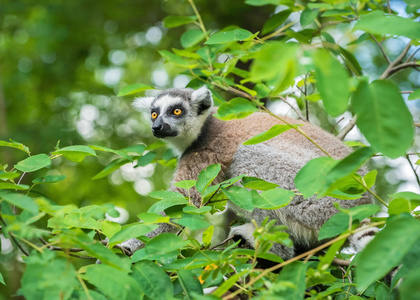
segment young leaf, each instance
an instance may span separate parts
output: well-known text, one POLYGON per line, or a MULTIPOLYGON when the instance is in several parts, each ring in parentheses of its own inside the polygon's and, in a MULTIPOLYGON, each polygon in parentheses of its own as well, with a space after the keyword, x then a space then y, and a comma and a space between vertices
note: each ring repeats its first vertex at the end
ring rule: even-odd
POLYGON ((307 8, 301 12, 300 22, 302 26, 303 27, 304 27, 313 23, 316 18, 318 14, 318 10, 312 10, 308 8, 307 8))
POLYGON ((203 193, 206 188, 213 182, 219 173, 221 169, 221 165, 219 164, 212 164, 214 165, 210 165, 200 172, 196 185, 196 189, 199 193, 203 193))
POLYGON ((195 299, 195 295, 203 295, 203 289, 200 282, 195 274, 190 270, 179 270, 178 272, 177 270, 178 277, 182 288, 185 294, 185 298, 183 299, 195 299))
POLYGON ((203 243, 206 245, 210 245, 213 237, 214 229, 214 225, 211 225, 203 232, 202 237, 203 243))
POLYGON ((181 225, 190 229, 191 230, 196 230, 206 228, 211 225, 204 219, 205 218, 201 215, 196 215, 198 214, 193 215, 189 214, 186 214, 182 216, 182 218, 174 220, 174 223, 181 225))
POLYGON ((51 165, 51 160, 49 156, 45 154, 40 154, 32 156, 31 156, 17 163, 15 166, 16 169, 22 172, 33 172, 49 166, 51 165))
POLYGON ((400 192, 389 196, 393 199, 389 202, 388 213, 391 215, 397 215, 405 212, 408 213, 412 213, 413 210, 420 205, 420 195, 415 193, 409 192, 400 192))
POLYGON ((334 215, 328 220, 324 223, 319 232, 318 239, 319 240, 327 239, 335 236, 342 233, 348 229, 349 229, 350 224, 350 217, 346 214, 341 212, 339 213, 334 215))
POLYGON ((292 12, 293 11, 286 9, 288 10, 284 10, 272 16, 263 26, 261 34, 264 35, 275 30, 277 28, 284 23, 289 16, 292 12))
POLYGON ((115 245, 132 238, 136 238, 140 236, 144 235, 157 228, 159 226, 157 225, 133 224, 130 224, 123 227, 121 231, 115 233, 109 241, 109 247, 111 248, 115 245))
POLYGON ((316 83, 326 110, 330 115, 334 117, 338 116, 346 111, 350 95, 349 76, 347 71, 338 60, 334 57, 325 49, 318 49, 313 55, 315 67, 315 75, 316 83))
POLYGON ((194 63, 190 63, 190 61, 179 56, 166 50, 162 50, 158 52, 165 60, 174 64, 181 67, 188 68, 192 68, 196 66, 198 64, 194 63))
POLYGON ((370 143, 372 148, 376 152, 381 152, 385 155, 391 158, 396 158, 404 154, 408 148, 412 146, 414 135, 413 118, 396 86, 391 81, 377 80, 370 83, 363 81, 360 83, 352 98, 352 105, 358 117, 357 124, 359 128, 370 143))
POLYGON ((273 189, 279 187, 279 185, 274 183, 268 182, 262 179, 255 177, 243 177, 242 180, 242 184, 244 188, 256 189, 257 190, 264 191, 273 189))
POLYGON ((14 148, 22 151, 29 155, 30 155, 30 152, 28 147, 22 144, 12 140, 9 141, 11 142, 8 142, 0 140, 0 147, 5 147, 14 148))
POLYGON ((191 29, 187 31, 181 36, 180 42, 181 41, 182 48, 189 48, 193 46, 202 41, 205 37, 206 36, 204 32, 198 29, 191 29))
POLYGON ((61 155, 65 158, 73 162, 79 163, 79 162, 83 161, 86 156, 96 156, 96 154, 94 150, 87 146, 80 145, 76 145, 74 146, 70 146, 62 148, 56 151, 52 152, 53 155, 61 155))
POLYGON ((374 238, 359 255, 356 271, 357 290, 361 292, 367 288, 370 284, 386 275, 393 267, 397 266, 406 253, 409 251, 412 246, 420 237, 420 225, 418 221, 411 216, 406 214, 402 214, 397 216, 389 218, 386 227, 381 231, 374 238))
POLYGON ((143 84, 134 84, 123 87, 118 93, 117 96, 119 97, 131 95, 147 90, 151 89, 155 89, 153 87, 143 84))
POLYGON ((413 100, 420 99, 420 89, 418 89, 416 90, 408 96, 408 100, 413 100))
POLYGON ((223 192, 229 199, 231 201, 236 205, 243 209, 247 210, 248 211, 253 211, 254 208, 252 196, 251 192, 243 188, 237 186, 233 186, 228 189, 222 187, 221 189, 223 192))
POLYGON ((276 189, 267 190, 259 194, 255 191, 252 191, 252 202, 254 206, 263 209, 277 209, 285 206, 289 204, 294 197, 294 193, 288 190, 276 188, 276 189))
POLYGON ((188 190, 195 186, 197 181, 195 180, 184 180, 182 181, 181 181, 173 183, 174 185, 174 186, 188 190))
POLYGON ((243 41, 253 36, 253 34, 247 30, 243 29, 237 29, 233 30, 225 31, 220 31, 210 36, 210 38, 204 43, 208 45, 215 44, 220 44, 238 41, 243 41))
POLYGON ((409 18, 405 18, 394 15, 387 15, 383 12, 379 10, 375 10, 365 15, 362 15, 359 20, 354 27, 354 30, 363 30, 370 33, 374 34, 385 35, 387 34, 407 37, 411 39, 420 39, 420 23, 417 22, 409 18))
POLYGON ((197 18, 196 16, 168 16, 163 19, 163 25, 168 28, 173 28, 177 27, 194 22, 197 18))
POLYGON ((0 199, 2 199, 10 204, 18 207, 29 212, 34 215, 38 214, 38 205, 31 197, 21 194, 10 192, 1 192, 0 195, 0 199))
POLYGON ((101 171, 98 173, 93 177, 92 176, 92 180, 96 180, 104 177, 108 175, 116 170, 122 166, 130 162, 126 159, 124 158, 120 159, 117 159, 113 161, 109 164, 101 171))
POLYGON ((219 106, 217 113, 214 116, 219 119, 226 121, 234 119, 242 119, 255 112, 259 109, 250 101, 243 98, 239 97, 232 99, 228 102, 226 102, 219 106))
POLYGON ((32 182, 36 184, 47 183, 55 183, 64 180, 66 176, 64 175, 46 175, 48 176, 39 177, 33 180, 32 182))
POLYGON ((251 145, 261 143, 268 140, 273 138, 288 130, 293 128, 297 128, 298 126, 302 126, 299 124, 290 126, 288 125, 275 124, 277 125, 272 126, 269 130, 259 134, 249 139, 242 144, 247 145, 251 145))
POLYGON ((132 162, 133 160, 125 151, 119 150, 114 150, 106 147, 94 145, 90 145, 88 146, 94 150, 100 151, 117 154, 118 155, 132 162))
POLYGON ((161 255, 174 251, 178 251, 185 246, 186 242, 180 237, 174 234, 170 233, 163 233, 153 238, 153 239, 148 242, 145 248, 146 254, 161 255))
POLYGON ((174 291, 172 281, 162 268, 161 268, 154 263, 150 261, 140 261, 134 265, 133 276, 136 281, 140 284, 141 288, 145 295, 151 299, 162 300, 172 299, 174 291))

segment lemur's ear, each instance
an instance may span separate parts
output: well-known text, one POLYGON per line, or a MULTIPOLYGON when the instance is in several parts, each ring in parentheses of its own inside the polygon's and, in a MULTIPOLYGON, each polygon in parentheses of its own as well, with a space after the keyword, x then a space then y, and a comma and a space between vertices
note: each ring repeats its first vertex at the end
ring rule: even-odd
POLYGON ((198 114, 200 114, 204 111, 208 110, 213 104, 213 101, 211 93, 209 89, 205 86, 202 87, 194 91, 191 96, 191 104, 199 106, 198 107, 198 114))
POLYGON ((135 109, 141 112, 150 112, 152 101, 153 103, 154 97, 138 97, 140 98, 136 98, 132 105, 135 109))

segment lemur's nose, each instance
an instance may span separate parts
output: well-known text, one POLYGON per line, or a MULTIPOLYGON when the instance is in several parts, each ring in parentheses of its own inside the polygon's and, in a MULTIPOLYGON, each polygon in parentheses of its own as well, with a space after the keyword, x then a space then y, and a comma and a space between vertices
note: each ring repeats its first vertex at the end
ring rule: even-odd
POLYGON ((163 126, 162 124, 155 124, 157 125, 153 125, 152 128, 153 131, 158 131, 162 130, 163 126))

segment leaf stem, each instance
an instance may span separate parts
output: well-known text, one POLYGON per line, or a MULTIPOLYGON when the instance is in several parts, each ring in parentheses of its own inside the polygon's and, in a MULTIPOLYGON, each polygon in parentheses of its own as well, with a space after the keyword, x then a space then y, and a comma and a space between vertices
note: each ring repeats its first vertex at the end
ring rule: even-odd
POLYGON ((194 1, 192 0, 188 0, 194 12, 197 17, 199 24, 200 28, 203 32, 205 35, 206 40, 210 39, 209 38, 208 34, 205 27, 200 14, 195 5, 194 1))

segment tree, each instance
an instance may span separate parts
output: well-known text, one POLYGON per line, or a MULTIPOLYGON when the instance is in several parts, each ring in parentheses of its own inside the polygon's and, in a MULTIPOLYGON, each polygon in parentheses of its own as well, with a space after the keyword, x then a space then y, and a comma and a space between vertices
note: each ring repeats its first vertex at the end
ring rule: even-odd
MULTIPOLYGON (((188 298, 233 298, 237 295, 265 298, 347 298, 396 298, 397 290, 402 299, 418 299, 420 228, 416 208, 420 203, 420 194, 407 191, 392 193, 381 172, 391 165, 389 159, 404 157, 412 170, 411 178, 420 185, 416 167, 419 163, 418 143, 415 139, 419 124, 417 107, 413 104, 419 97, 417 52, 420 39, 419 4, 411 0, 403 2, 334 1, 302 2, 271 0, 234 1, 228 4, 189 0, 182 4, 163 1, 163 8, 173 7, 179 14, 163 17, 164 29, 156 26, 155 35, 165 31, 164 44, 158 53, 167 63, 157 73, 188 80, 188 87, 209 86, 219 107, 218 116, 223 119, 241 118, 257 110, 273 114, 268 108, 285 102, 299 118, 319 121, 325 129, 332 130, 343 140, 356 124, 364 138, 359 142, 347 141, 356 151, 346 158, 326 165, 317 160, 310 161, 295 178, 297 192, 305 196, 330 195, 351 201, 367 191, 377 200, 377 204, 348 210, 343 209, 322 227, 319 238, 330 240, 318 248, 286 261, 267 252, 272 242, 288 242, 269 221, 257 231, 255 250, 240 249, 230 240, 215 246, 211 241, 216 229, 204 216, 222 210, 227 194, 211 183, 219 170, 217 165, 209 166, 197 180, 177 183, 183 189, 200 186, 205 205, 196 209, 180 194, 156 190, 148 195, 158 200, 146 212, 138 215, 142 223, 133 222, 123 226, 106 219, 106 215, 115 217, 119 214, 99 190, 110 183, 103 181, 88 181, 87 177, 104 178, 123 165, 147 166, 157 162, 157 178, 165 168, 173 166, 176 160, 162 145, 148 138, 144 139, 145 145, 136 145, 133 133, 120 137, 111 129, 111 135, 90 135, 88 131, 62 135, 53 127, 67 128, 74 123, 69 105, 88 117, 109 109, 98 96, 114 90, 125 100, 158 84, 139 72, 151 73, 157 54, 147 47, 136 50, 144 35, 128 32, 135 26, 121 20, 135 20, 135 11, 125 10, 128 15, 117 16, 110 1, 83 11, 78 20, 103 24, 105 33, 95 38, 104 45, 101 50, 79 38, 70 42, 81 47, 72 47, 62 42, 69 33, 65 30, 70 10, 82 6, 79 2, 50 6, 32 6, 33 10, 24 10, 21 3, 14 6, 27 14, 28 25, 21 25, 22 19, 7 13, 2 20, 7 26, 3 33, 4 54, 17 56, 21 73, 2 73, 4 100, 13 95, 13 86, 35 63, 13 48, 11 39, 23 42, 33 35, 25 31, 43 24, 57 35, 51 40, 59 49, 55 53, 72 53, 78 67, 85 65, 87 70, 75 68, 68 72, 51 68, 47 72, 56 71, 55 81, 65 74, 67 83, 80 78, 79 92, 68 93, 71 105, 66 99, 56 100, 65 117, 62 121, 52 115, 50 129, 43 134, 54 132, 53 139, 63 141, 42 147, 28 137, 41 127, 33 127, 29 135, 11 131, 9 140, 0 141, 0 148, 8 150, 0 167, 1 231, 14 245, 7 266, 18 265, 24 268, 19 293, 28 299, 51 298, 77 299, 188 298), (351 255, 341 251, 348 236, 357 231, 361 220, 371 216, 372 225, 384 228, 367 247, 350 262, 351 255), (183 236, 165 234, 148 241, 145 248, 132 254, 117 245, 124 240, 142 236, 164 221, 180 227, 183 236), (103 69, 111 78, 102 77, 101 85, 94 81, 93 72, 100 72, 106 48, 114 66, 126 55, 125 82, 110 80, 121 69, 103 69), (90 195, 98 194, 95 200, 82 203, 79 190, 74 194, 62 188, 73 176, 62 176, 63 170, 74 167, 81 183, 86 182, 81 189, 90 195), (386 166, 363 177, 354 173, 363 163, 377 164, 378 156, 386 166), (272 261, 273 267, 261 270, 256 263, 261 258, 272 261), (389 284, 384 278, 396 266, 402 266, 389 284), (216 7, 225 14, 216 22, 211 22, 216 7), (203 296, 203 287, 217 286, 211 295, 203 296), (194 238, 193 230, 204 230, 201 241, 194 238), (117 33, 120 23, 126 32, 125 40, 117 33), (162 206, 172 218, 157 215, 162 206), (143 61, 136 56, 136 51, 151 58, 143 61), (58 13, 52 18, 45 13, 52 9, 58 13), (76 55, 89 47, 89 55, 76 55), (106 164, 102 171, 96 158, 106 164), (387 214, 373 217, 380 209, 387 214), (24 256, 23 263, 17 261, 15 256, 24 256), (396 284, 400 278, 405 279, 397 289, 396 284), (16 141, 29 141, 29 147, 16 141), (378 174, 379 183, 372 189, 378 174), (103 264, 93 264, 98 258, 103 264)), ((30 113, 31 107, 9 110, 14 104, 6 103, 8 128, 20 128, 37 123, 22 116, 30 113)), ((123 121, 128 105, 122 98, 115 102, 115 115, 107 114, 115 127, 123 121)), ((53 81, 51 91, 39 88, 41 96, 57 97, 65 87, 53 81)), ((2 270, 2 281, 12 286, 19 272, 2 270)), ((37 91, 35 79, 43 77, 38 70, 25 85, 25 91, 37 91)), ((152 11, 160 12, 158 2, 153 2, 144 16, 158 21, 152 11)), ((50 101, 47 97, 44 103, 36 108, 33 118, 40 117, 50 101)), ((246 186, 246 180, 236 178, 222 184, 226 189, 236 180, 246 186)), ((259 190, 267 189, 268 183, 259 181, 255 188, 259 190)), ((84 27, 76 30, 95 36, 97 31, 85 31, 84 27)), ((271 132, 258 138, 257 142, 273 136, 271 132)), ((132 189, 119 197, 134 197, 132 189)), ((32 51, 31 47, 23 48, 19 51, 32 51)), ((46 52, 44 61, 50 61, 46 52)))

